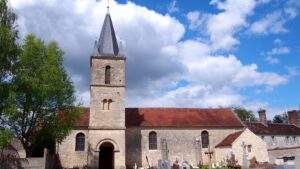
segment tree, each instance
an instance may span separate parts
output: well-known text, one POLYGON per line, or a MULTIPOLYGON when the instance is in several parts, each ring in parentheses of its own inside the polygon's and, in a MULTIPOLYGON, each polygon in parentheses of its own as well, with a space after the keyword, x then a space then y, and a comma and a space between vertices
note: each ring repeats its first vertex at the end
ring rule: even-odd
POLYGON ((235 107, 234 110, 234 111, 243 122, 251 122, 256 121, 256 120, 255 116, 251 110, 248 110, 244 108, 239 107, 235 107))
POLYGON ((8 146, 10 142, 12 136, 9 130, 4 129, 0 129, 0 150, 2 153, 2 150, 8 146))
POLYGON ((16 26, 15 22, 17 17, 16 16, 12 11, 12 10, 7 7, 7 0, 0 0, 0 82, 2 82, 9 77, 6 77, 11 74, 13 70, 14 63, 16 62, 18 58, 19 50, 16 40, 18 39, 18 31, 16 30, 16 26))
MULTIPOLYGON (((4 105, 4 101, 8 98, 10 91, 10 87, 11 87, 10 83, 13 76, 14 71, 14 67, 18 59, 19 53, 19 47, 16 42, 18 38, 18 32, 16 29, 16 25, 15 23, 16 19, 16 15, 12 11, 12 10, 7 7, 7 0, 0 0, 0 118, 3 111, 4 105)), ((10 135, 8 130, 4 129, 4 125, 0 122, 0 149, 2 149, 6 146, 9 141, 11 135, 10 135)))
POLYGON ((21 48, 21 52, 20 57, 15 69, 15 76, 11 84, 11 90, 8 97, 5 101, 3 114, 1 118, 1 122, 10 129, 15 136, 21 141, 26 152, 26 156, 31 156, 33 151, 34 145, 37 141, 44 137, 49 138, 49 142, 61 142, 68 133, 79 115, 79 110, 75 104, 76 98, 74 92, 73 84, 63 66, 63 53, 56 43, 52 42, 47 45, 40 39, 37 38, 33 35, 28 35, 25 39, 25 41, 21 48))
POLYGON ((273 119, 273 123, 287 123, 288 122, 288 118, 287 114, 283 114, 279 115, 275 115, 273 119))

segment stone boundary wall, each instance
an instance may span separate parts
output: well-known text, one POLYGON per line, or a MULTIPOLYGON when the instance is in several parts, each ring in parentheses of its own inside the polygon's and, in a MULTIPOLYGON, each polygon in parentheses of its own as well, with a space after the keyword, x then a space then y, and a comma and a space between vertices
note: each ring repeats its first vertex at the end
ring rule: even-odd
POLYGON ((54 165, 54 159, 55 159, 53 155, 50 155, 47 149, 45 149, 44 152, 44 157, 38 157, 24 158, 20 158, 8 160, 2 161, 2 163, 0 165, 0 169, 53 169, 54 165))

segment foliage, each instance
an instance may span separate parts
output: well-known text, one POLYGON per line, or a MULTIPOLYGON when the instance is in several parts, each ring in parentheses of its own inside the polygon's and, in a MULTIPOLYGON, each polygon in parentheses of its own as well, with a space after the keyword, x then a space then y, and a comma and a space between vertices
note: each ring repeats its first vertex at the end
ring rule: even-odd
POLYGON ((12 73, 14 64, 17 60, 17 57, 19 53, 18 45, 17 45, 16 41, 18 38, 18 32, 16 29, 15 20, 16 22, 16 16, 7 6, 7 0, 0 0, 0 81, 1 83, 8 78, 6 77, 12 73))
POLYGON ((79 110, 75 104, 75 97, 73 84, 63 66, 63 53, 56 43, 52 42, 47 45, 40 39, 37 38, 33 35, 28 35, 25 39, 25 41, 21 48, 21 52, 19 60, 16 66, 14 78, 10 86, 11 90, 8 99, 5 100, 4 109, 4 114, 2 115, 1 122, 10 128, 15 136, 19 138, 25 149, 28 156, 32 156, 32 151, 34 147, 34 143, 39 144, 46 140, 47 144, 50 143, 61 142, 70 130, 74 122, 79 115, 79 110))
POLYGON ((256 121, 256 119, 254 113, 250 110, 245 109, 245 108, 240 107, 236 107, 234 108, 233 108, 235 113, 236 113, 243 122, 251 122, 256 121))
POLYGON ((9 144, 12 137, 11 133, 7 130, 3 129, 0 129, 0 151, 7 147, 9 144))
POLYGON ((288 118, 287 114, 283 114, 279 115, 275 115, 273 119, 273 123, 287 123, 288 122, 288 118))

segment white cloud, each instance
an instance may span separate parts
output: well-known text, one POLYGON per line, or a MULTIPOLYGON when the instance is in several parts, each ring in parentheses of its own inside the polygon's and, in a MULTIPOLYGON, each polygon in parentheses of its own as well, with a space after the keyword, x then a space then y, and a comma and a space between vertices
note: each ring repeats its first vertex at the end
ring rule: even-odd
POLYGON ((287 31, 284 27, 284 25, 286 21, 283 17, 281 13, 282 12, 277 11, 270 14, 268 14, 263 18, 253 23, 250 28, 250 32, 255 34, 259 34, 278 33, 288 32, 287 31))
MULTIPOLYGON (((236 33, 247 25, 246 17, 251 14, 255 4, 253 0, 228 0, 223 2, 217 1, 212 2, 222 12, 210 16, 207 20, 206 31, 210 38, 210 42, 206 43, 194 40, 181 40, 185 32, 184 26, 175 18, 168 15, 163 15, 130 2, 119 4, 114 1, 111 2, 111 15, 118 38, 124 42, 124 52, 127 58, 126 72, 127 76, 127 100, 129 106, 156 106, 207 107, 226 106, 242 104, 245 100, 244 96, 240 94, 240 90, 249 87, 258 87, 273 88, 288 82, 288 77, 271 72, 260 72, 256 64, 244 65, 236 56, 228 54, 220 55, 213 54, 218 49, 229 50, 239 43, 236 33), (178 83, 183 80, 187 81, 186 85, 178 87, 178 83)), ((89 78, 89 56, 92 51, 94 39, 99 36, 100 28, 106 12, 106 3, 102 1, 98 3, 93 1, 69 0, 62 1, 54 0, 47 2, 35 0, 28 4, 23 0, 14 0, 13 4, 19 16, 20 29, 23 35, 29 32, 33 32, 47 41, 56 40, 66 53, 65 64, 70 72, 75 83, 78 95, 88 106, 89 78)), ((202 18, 196 14, 196 18, 202 18)))
POLYGON ((177 2, 178 1, 175 0, 171 1, 171 2, 168 7, 168 13, 172 13, 179 12, 179 8, 177 6, 177 2))
POLYGON ((270 64, 279 64, 280 62, 281 61, 277 58, 272 56, 267 56, 265 60, 270 64))
POLYGON ((266 53, 269 55, 279 55, 286 54, 290 53, 290 49, 288 47, 284 46, 282 47, 277 47, 273 48, 270 52, 266 53))
POLYGON ((275 34, 288 32, 289 31, 285 28, 285 24, 289 21, 293 19, 298 15, 300 7, 300 4, 298 0, 288 0, 284 5, 282 9, 276 10, 268 14, 267 14, 262 18, 256 21, 250 26, 249 31, 254 34, 275 34))
POLYGON ((255 5, 255 0, 230 0, 224 1, 214 0, 209 4, 216 5, 219 10, 223 10, 220 13, 213 15, 208 19, 207 26, 207 31, 210 37, 211 42, 214 49, 217 50, 219 49, 230 50, 238 44, 239 44, 239 40, 235 36, 238 31, 246 26, 247 26, 247 16, 251 15, 254 9, 255 5))

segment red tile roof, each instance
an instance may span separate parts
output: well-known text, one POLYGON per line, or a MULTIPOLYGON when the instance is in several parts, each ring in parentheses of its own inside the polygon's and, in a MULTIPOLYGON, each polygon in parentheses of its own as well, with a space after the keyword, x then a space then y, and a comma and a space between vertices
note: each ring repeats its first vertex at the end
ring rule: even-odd
POLYGON ((74 126, 77 127, 88 127, 89 125, 90 112, 90 108, 83 108, 83 112, 81 114, 79 118, 75 123, 74 126))
MULTIPOLYGON (((154 127, 243 127, 243 125, 239 118, 235 115, 231 109, 227 108, 208 109, 190 108, 125 108, 126 122, 126 126, 129 127, 133 126, 154 127)), ((79 119, 75 124, 75 127, 88 127, 89 124, 90 110, 89 108, 85 108, 79 119)))
POLYGON ((240 131, 230 134, 218 144, 215 146, 216 148, 221 147, 225 147, 232 146, 232 144, 243 132, 244 131, 240 131))
POLYGON ((254 133, 260 135, 300 135, 300 128, 299 128, 294 125, 289 124, 273 123, 268 123, 268 125, 265 125, 260 122, 252 122, 250 123, 246 123, 247 127, 254 133))
POLYGON ((204 109, 196 108, 126 108, 126 126, 128 127, 132 126, 155 127, 243 127, 242 123, 232 110, 228 108, 204 109))

